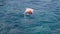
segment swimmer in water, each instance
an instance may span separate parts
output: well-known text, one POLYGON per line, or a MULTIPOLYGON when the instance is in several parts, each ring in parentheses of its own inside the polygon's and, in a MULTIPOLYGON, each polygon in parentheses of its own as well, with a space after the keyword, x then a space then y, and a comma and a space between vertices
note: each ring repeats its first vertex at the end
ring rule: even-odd
POLYGON ((25 13, 24 11, 24 15, 32 15, 33 13, 33 9, 29 8, 26 8, 25 13))

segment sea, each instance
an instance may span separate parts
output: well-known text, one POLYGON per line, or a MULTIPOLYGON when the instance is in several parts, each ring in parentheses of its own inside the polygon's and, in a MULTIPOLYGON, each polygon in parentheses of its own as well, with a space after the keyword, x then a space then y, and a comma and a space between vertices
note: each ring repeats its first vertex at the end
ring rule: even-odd
POLYGON ((0 0, 0 34, 60 34, 60 0, 0 0), (26 8, 30 8, 34 9, 34 13, 31 15, 25 15, 23 14, 26 9, 26 8))

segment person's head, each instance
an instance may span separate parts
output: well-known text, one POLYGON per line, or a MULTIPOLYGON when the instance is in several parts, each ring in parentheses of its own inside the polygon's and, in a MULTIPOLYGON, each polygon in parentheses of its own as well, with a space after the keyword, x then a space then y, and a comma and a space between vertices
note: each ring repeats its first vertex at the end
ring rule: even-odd
POLYGON ((33 9, 29 8, 26 8, 25 12, 29 13, 27 14, 32 14, 33 13, 33 9))

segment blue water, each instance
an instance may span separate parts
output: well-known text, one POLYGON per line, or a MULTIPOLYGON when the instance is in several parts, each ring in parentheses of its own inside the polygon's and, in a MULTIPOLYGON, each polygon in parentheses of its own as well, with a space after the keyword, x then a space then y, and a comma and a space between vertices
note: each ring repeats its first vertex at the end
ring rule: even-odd
POLYGON ((0 3, 0 34, 60 34, 60 0, 1 0, 0 3), (30 16, 24 16, 23 14, 25 10, 25 8, 33 8, 34 9, 34 13, 30 16))

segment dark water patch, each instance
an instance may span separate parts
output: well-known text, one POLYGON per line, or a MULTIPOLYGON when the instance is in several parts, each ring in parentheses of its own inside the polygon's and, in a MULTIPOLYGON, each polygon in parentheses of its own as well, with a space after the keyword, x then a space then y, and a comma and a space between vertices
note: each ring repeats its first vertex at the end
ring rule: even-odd
POLYGON ((5 13, 0 12, 0 17, 4 17, 5 15, 5 13))
POLYGON ((56 15, 60 15, 60 13, 59 12, 55 12, 56 15))
POLYGON ((41 21, 39 22, 46 23, 54 23, 56 22, 46 21, 41 21))
POLYGON ((52 0, 52 2, 58 2, 60 0, 52 0))
POLYGON ((4 6, 4 1, 2 0, 0 0, 0 6, 4 6))
POLYGON ((34 15, 27 15, 23 17, 27 18, 25 19, 35 19, 34 15))

